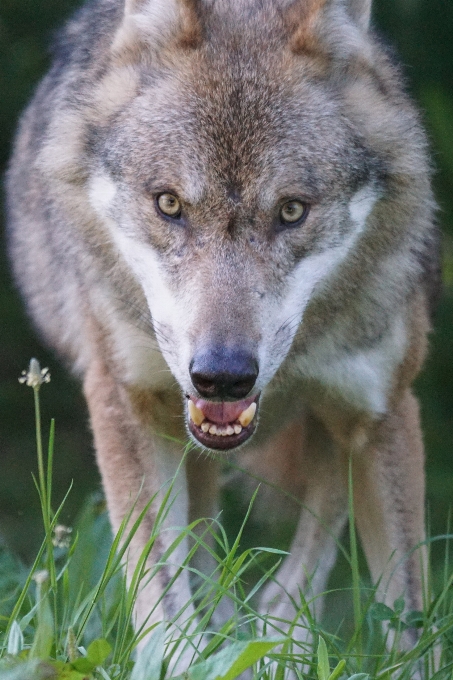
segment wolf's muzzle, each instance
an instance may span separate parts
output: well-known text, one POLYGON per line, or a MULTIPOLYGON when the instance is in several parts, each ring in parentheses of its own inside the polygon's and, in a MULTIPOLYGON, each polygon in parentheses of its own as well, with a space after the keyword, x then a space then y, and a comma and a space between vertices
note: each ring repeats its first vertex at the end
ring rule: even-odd
POLYGON ((198 395, 188 395, 188 408, 187 413, 189 430, 200 443, 209 448, 224 450, 234 448, 245 442, 255 432, 259 394, 249 396, 255 385, 259 372, 258 363, 253 354, 242 347, 228 347, 221 345, 213 345, 196 353, 190 365, 190 376, 198 395))

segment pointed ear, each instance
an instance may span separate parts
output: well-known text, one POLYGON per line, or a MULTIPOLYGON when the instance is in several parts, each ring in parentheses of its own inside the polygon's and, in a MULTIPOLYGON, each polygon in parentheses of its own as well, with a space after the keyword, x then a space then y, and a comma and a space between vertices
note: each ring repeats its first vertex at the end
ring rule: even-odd
POLYGON ((355 22, 362 30, 367 31, 369 27, 371 14, 371 10, 372 0, 348 0, 347 3, 349 13, 355 22))
POLYGON ((283 15, 283 19, 290 37, 290 47, 292 51, 296 53, 314 50, 316 41, 316 31, 317 23, 327 0, 293 0, 285 9, 283 15))
POLYGON ((352 21, 360 31, 367 32, 369 25, 372 0, 292 0, 283 11, 283 19, 290 37, 290 48, 297 53, 305 51, 316 51, 320 33, 327 26, 322 24, 324 19, 328 14, 336 13, 336 21, 352 21))
POLYGON ((196 48, 201 44, 203 37, 203 27, 200 6, 200 0, 125 0, 123 19, 117 31, 112 48, 115 54, 135 58, 146 49, 149 54, 168 45, 183 48, 196 48))

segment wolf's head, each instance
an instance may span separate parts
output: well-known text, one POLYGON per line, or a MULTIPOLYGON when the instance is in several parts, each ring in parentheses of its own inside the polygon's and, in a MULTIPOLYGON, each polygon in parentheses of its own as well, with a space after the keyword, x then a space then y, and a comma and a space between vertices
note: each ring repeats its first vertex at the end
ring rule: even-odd
POLYGON ((112 44, 109 66, 96 90, 108 115, 96 129, 90 185, 91 202, 100 213, 116 245, 145 294, 162 353, 187 399, 189 429, 197 440, 211 449, 230 449, 246 441, 255 430, 260 395, 294 351, 296 334, 303 333, 305 312, 313 300, 340 285, 338 271, 355 256, 367 230, 376 230, 376 214, 386 190, 390 165, 395 176, 398 158, 405 158, 404 139, 412 117, 401 118, 401 102, 393 102, 393 72, 368 33, 370 0, 204 0, 128 0, 112 44))

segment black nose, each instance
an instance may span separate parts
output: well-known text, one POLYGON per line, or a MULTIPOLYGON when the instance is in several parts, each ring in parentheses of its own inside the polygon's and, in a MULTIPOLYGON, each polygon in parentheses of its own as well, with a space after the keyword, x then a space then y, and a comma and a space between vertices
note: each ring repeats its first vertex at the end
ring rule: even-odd
POLYGON ((240 400, 247 396, 255 384, 258 374, 258 363, 254 356, 240 348, 212 347, 196 353, 189 367, 191 378, 194 386, 202 397, 211 398, 219 398, 227 400, 240 400))

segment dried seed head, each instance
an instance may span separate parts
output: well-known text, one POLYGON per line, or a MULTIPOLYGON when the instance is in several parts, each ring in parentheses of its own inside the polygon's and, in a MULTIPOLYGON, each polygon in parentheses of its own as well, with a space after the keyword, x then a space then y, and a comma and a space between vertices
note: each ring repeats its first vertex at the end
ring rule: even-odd
POLYGON ((66 649, 69 659, 71 663, 75 661, 80 655, 78 651, 77 644, 77 640, 76 636, 72 627, 69 627, 67 637, 66 649))

